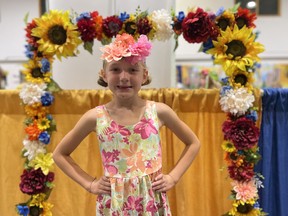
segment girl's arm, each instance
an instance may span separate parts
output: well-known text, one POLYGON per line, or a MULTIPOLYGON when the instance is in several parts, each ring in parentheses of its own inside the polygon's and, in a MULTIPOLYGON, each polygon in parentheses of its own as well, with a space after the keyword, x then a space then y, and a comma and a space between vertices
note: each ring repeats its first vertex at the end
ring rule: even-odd
POLYGON ((164 125, 170 129, 182 142, 186 145, 178 161, 174 167, 168 175, 162 175, 157 177, 156 182, 153 183, 155 190, 163 191, 167 191, 176 184, 186 171, 192 163, 196 156, 199 150, 200 146, 200 142, 197 137, 194 133, 177 115, 170 107, 162 103, 157 103, 157 107, 158 117, 160 121, 160 124, 164 125), (161 179, 158 182, 157 179, 161 179))
MULTIPOLYGON (((78 164, 74 161, 70 155, 77 147, 88 134, 95 130, 96 124, 96 117, 95 108, 85 113, 80 119, 75 126, 61 141, 57 146, 53 153, 53 157, 54 161, 61 170, 67 175, 83 187, 90 192, 94 178, 88 174, 78 166, 78 164)), ((102 182, 106 182, 104 178, 101 178, 102 182)))

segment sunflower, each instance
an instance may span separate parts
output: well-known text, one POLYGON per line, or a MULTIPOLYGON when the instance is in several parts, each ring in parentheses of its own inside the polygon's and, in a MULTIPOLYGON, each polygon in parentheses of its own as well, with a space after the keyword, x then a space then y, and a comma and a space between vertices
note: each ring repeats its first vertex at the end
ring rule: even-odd
POLYGON ((229 11, 224 11, 220 16, 216 17, 216 25, 223 31, 225 31, 227 27, 233 27, 235 23, 235 17, 233 13, 229 11))
POLYGON ((61 61, 61 57, 73 56, 75 50, 81 42, 79 38, 79 32, 77 31, 77 27, 70 22, 69 13, 68 11, 64 12, 59 11, 55 10, 51 10, 50 13, 45 14, 40 18, 35 19, 37 26, 36 28, 32 29, 32 36, 40 38, 37 42, 39 46, 38 49, 45 55, 51 56, 56 55, 61 61))
POLYGON ((251 13, 251 11, 249 9, 245 8, 244 9, 240 7, 239 6, 237 13, 235 15, 235 20, 238 27, 240 30, 243 26, 247 26, 249 28, 254 28, 257 26, 254 23, 254 22, 256 19, 257 18, 255 13, 251 13))
POLYGON ((43 118, 39 118, 37 121, 37 125, 40 130, 45 130, 49 128, 50 126, 50 120, 49 120, 45 117, 43 118))
POLYGON ((129 18, 126 19, 123 23, 123 25, 121 31, 120 30, 119 34, 127 33, 131 35, 136 39, 139 35, 136 38, 135 36, 137 31, 136 18, 134 15, 130 15, 129 18))
POLYGON ((233 202, 233 208, 229 211, 229 215, 238 216, 257 216, 261 215, 261 210, 258 208, 254 208, 255 200, 250 200, 246 202, 245 203, 239 200, 237 200, 233 202))
POLYGON ((251 92, 253 89, 253 81, 254 83, 253 73, 251 72, 243 71, 239 69, 238 69, 234 71, 229 78, 229 81, 230 85, 234 88, 239 88, 243 87, 247 88, 248 92, 251 92))
POLYGON ((239 29, 237 25, 234 25, 233 31, 231 28, 227 28, 226 31, 221 31, 220 35, 217 40, 213 41, 214 48, 208 50, 207 53, 214 55, 214 64, 221 64, 224 70, 229 77, 235 70, 239 69, 245 71, 253 66, 255 62, 260 61, 258 54, 264 51, 263 45, 255 41, 256 34, 252 34, 252 29, 250 29, 245 26, 243 28, 239 29))
POLYGON ((236 149, 233 143, 229 141, 225 140, 222 144, 221 146, 224 151, 229 152, 234 152, 236 149))
POLYGON ((49 83, 51 80, 52 73, 50 72, 42 72, 41 69, 42 67, 41 62, 40 62, 35 59, 31 59, 33 60, 29 60, 26 64, 24 64, 25 69, 21 72, 25 75, 25 79, 27 82, 36 83, 40 83, 38 84, 45 82, 45 83, 49 83))

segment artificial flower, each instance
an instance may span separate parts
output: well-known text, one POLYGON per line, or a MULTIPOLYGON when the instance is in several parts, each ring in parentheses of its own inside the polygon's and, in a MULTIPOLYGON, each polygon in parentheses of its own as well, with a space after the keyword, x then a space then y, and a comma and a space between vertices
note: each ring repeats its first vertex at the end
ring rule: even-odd
POLYGON ((153 24, 153 27, 155 31, 155 38, 160 41, 165 41, 170 39, 173 33, 172 24, 172 18, 168 11, 164 9, 160 9, 162 10, 157 10, 153 11, 151 15, 151 19, 153 24))
POLYGON ((33 124, 28 125, 25 129, 26 134, 28 135, 28 139, 32 141, 37 140, 38 140, 38 137, 41 132, 42 131, 38 128, 37 121, 34 121, 33 124))
POLYGON ((30 170, 24 170, 22 176, 21 174, 20 190, 24 193, 29 195, 33 195, 46 192, 46 190, 49 188, 46 186, 46 182, 49 181, 53 181, 54 179, 54 173, 49 173, 46 175, 43 173, 41 169, 32 169, 30 170))
POLYGON ((133 15, 128 15, 122 14, 122 16, 125 16, 125 19, 120 17, 121 21, 122 19, 123 25, 121 31, 120 30, 119 34, 127 33, 134 36, 134 34, 135 36, 137 32, 136 17, 132 14, 133 15))
POLYGON ((198 43, 206 41, 210 38, 214 38, 218 35, 218 31, 215 25, 210 18, 207 12, 206 12, 201 8, 196 8, 198 9, 194 12, 189 12, 183 20, 182 22, 183 36, 186 41, 190 43, 198 43))
POLYGON ((39 193, 39 194, 32 195, 32 199, 29 204, 30 208, 34 206, 34 207, 38 207, 41 212, 44 210, 42 210, 43 208, 43 203, 47 198, 47 194, 43 193, 39 193))
POLYGON ((145 17, 141 17, 137 20, 136 24, 137 28, 137 33, 140 35, 146 35, 151 41, 154 38, 155 34, 155 30, 153 30, 151 18, 147 16, 143 16, 145 17))
POLYGON ((235 89, 243 87, 249 92, 252 92, 253 88, 253 80, 254 82, 253 73, 251 72, 243 71, 239 69, 236 69, 231 75, 231 77, 229 77, 229 81, 231 86, 235 89))
POLYGON ((253 179, 249 181, 240 182, 238 181, 234 181, 230 184, 232 184, 233 190, 236 194, 236 200, 240 200, 244 202, 244 203, 248 201, 253 199, 257 199, 258 197, 258 192, 254 179, 253 179))
POLYGON ((250 9, 244 8, 239 7, 237 11, 237 13, 235 13, 235 20, 238 27, 240 29, 244 26, 248 27, 249 28, 254 28, 257 26, 254 23, 257 17, 256 18, 256 13, 251 13, 250 9))
POLYGON ((102 24, 102 29, 105 36, 105 37, 110 38, 115 37, 119 32, 122 28, 123 23, 118 16, 114 15, 115 16, 110 16, 106 18, 103 19, 102 24))
POLYGON ((239 69, 243 71, 247 71, 247 67, 250 68, 255 64, 253 63, 260 61, 258 54, 264 51, 263 45, 255 41, 256 34, 252 34, 252 29, 250 29, 245 26, 242 28, 240 30, 236 24, 233 29, 229 28, 228 27, 225 31, 221 31, 220 36, 217 37, 217 40, 213 40, 214 47, 207 51, 206 52, 213 55, 215 64, 221 64, 226 74, 229 76, 236 70, 239 69))
POLYGON ((44 144, 38 141, 32 140, 30 140, 26 138, 26 139, 23 140, 23 144, 24 146, 22 150, 24 152, 23 156, 28 158, 29 161, 34 159, 37 154, 41 153, 45 154, 46 152, 46 148, 44 144))
POLYGON ((37 121, 38 124, 37 125, 39 129, 43 131, 44 130, 48 129, 50 126, 50 120, 49 120, 45 117, 41 118, 38 118, 37 121))
POLYGON ((182 28, 182 24, 183 20, 185 17, 185 15, 183 11, 180 11, 177 16, 173 16, 172 18, 173 22, 172 24, 172 28, 176 35, 181 35, 183 31, 182 28))
POLYGON ((48 86, 44 83, 36 84, 35 82, 34 84, 28 83, 24 83, 21 89, 20 94, 19 94, 21 99, 24 104, 33 105, 34 103, 38 103, 41 102, 41 97, 44 91, 47 87, 48 86))
POLYGON ((54 100, 54 96, 49 92, 44 92, 41 97, 41 102, 43 106, 50 106, 52 104, 54 100))
POLYGON ((37 50, 38 45, 37 42, 39 39, 39 38, 32 35, 32 30, 37 27, 37 25, 34 19, 33 19, 31 23, 28 23, 25 29, 26 33, 26 40, 31 47, 31 50, 37 50))
POLYGON ((79 38, 79 33, 76 26, 70 21, 69 13, 68 11, 64 12, 56 10, 50 10, 50 12, 45 14, 42 17, 34 19, 38 27, 32 29, 32 36, 39 38, 38 42, 38 50, 42 52, 43 54, 49 56, 53 56, 56 54, 59 60, 62 57, 75 56, 75 51, 78 46, 82 42, 79 38))
POLYGON ((234 26, 235 22, 235 18, 234 14, 230 11, 229 10, 225 10, 221 15, 216 17, 216 23, 219 28, 223 31, 225 31, 228 26, 229 28, 234 26))
POLYGON ((255 201, 253 200, 249 203, 242 203, 242 202, 237 200, 233 202, 233 207, 229 212, 228 214, 232 216, 257 216, 261 215, 261 210, 258 208, 254 208, 254 205, 255 201))
POLYGON ((243 181, 247 181, 251 180, 254 176, 255 172, 254 171, 254 165, 243 161, 244 162, 240 164, 240 167, 239 164, 235 164, 233 163, 228 166, 228 172, 231 179, 242 182, 243 181))
POLYGON ((228 112, 234 115, 240 116, 246 113, 251 106, 252 108, 253 103, 255 99, 254 95, 248 92, 246 88, 241 88, 235 89, 231 88, 231 89, 226 91, 224 95, 222 95, 219 101, 221 108, 224 112, 228 112))
POLYGON ((52 209, 54 205, 48 202, 44 202, 42 203, 43 207, 43 211, 41 215, 44 216, 52 216, 52 214, 51 209, 52 209))
MULTIPOLYGON (((21 72, 25 75, 25 78, 27 82, 36 83, 40 83, 44 82, 49 83, 51 80, 52 73, 47 71, 47 66, 46 64, 43 68, 42 63, 35 59, 32 59, 27 62, 27 63, 23 65, 26 69, 21 72)), ((50 65, 49 68, 50 70, 50 65)))
POLYGON ((50 143, 50 134, 46 131, 44 131, 40 133, 38 137, 38 140, 47 145, 48 144, 50 143))
POLYGON ((40 103, 34 103, 31 105, 25 105, 24 108, 26 114, 30 117, 41 118, 47 115, 49 111, 49 108, 44 106, 39 102, 40 103))
POLYGON ((257 144, 259 137, 260 131, 259 133, 259 128, 255 126, 255 123, 249 119, 245 118, 244 116, 233 121, 231 120, 227 120, 223 123, 222 128, 222 130, 224 134, 224 138, 232 141, 236 149, 243 150, 241 149, 251 148, 257 144))
POLYGON ((132 35, 127 34, 125 33, 121 35, 117 35, 117 36, 114 42, 99 49, 102 51, 101 59, 108 61, 106 62, 110 62, 113 61, 111 60, 118 61, 124 57, 126 57, 132 64, 136 62, 137 61, 142 61, 150 54, 151 44, 145 35, 141 35, 138 41, 136 43, 132 35))
POLYGON ((29 162, 29 166, 34 168, 35 169, 41 168, 42 172, 46 175, 48 175, 49 171, 50 170, 51 170, 53 163, 54 163, 52 157, 52 153, 46 153, 48 154, 39 153, 34 159, 29 162))
POLYGON ((29 212, 29 207, 25 204, 20 204, 16 206, 18 214, 24 216, 28 216, 29 212))
POLYGON ((236 149, 233 143, 229 141, 225 140, 222 144, 223 145, 221 145, 223 150, 227 152, 234 152, 236 149))

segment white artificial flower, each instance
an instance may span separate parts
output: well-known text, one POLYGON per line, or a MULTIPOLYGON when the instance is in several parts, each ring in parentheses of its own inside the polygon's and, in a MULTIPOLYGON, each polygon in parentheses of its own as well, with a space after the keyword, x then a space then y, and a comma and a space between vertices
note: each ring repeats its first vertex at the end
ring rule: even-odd
POLYGON ((25 151, 24 156, 28 158, 29 161, 33 160, 37 154, 38 155, 40 153, 46 153, 46 145, 38 141, 32 141, 28 139, 24 139, 23 141, 24 149, 23 147, 22 151, 25 151))
POLYGON ((20 97, 22 100, 24 104, 31 105, 38 102, 41 102, 41 97, 44 92, 44 91, 47 87, 48 86, 44 83, 39 84, 33 83, 24 83, 21 89, 20 93, 20 97))
POLYGON ((237 89, 231 89, 227 91, 226 91, 225 95, 221 96, 220 103, 221 107, 224 112, 229 112, 234 115, 244 115, 249 108, 253 106, 253 102, 255 101, 255 98, 253 94, 248 92, 247 89, 243 88, 239 88, 237 89))
POLYGON ((158 40, 162 41, 169 40, 171 37, 173 33, 172 26, 172 18, 168 11, 164 9, 160 9, 162 10, 157 10, 152 12, 151 17, 152 20, 156 29, 155 36, 158 40))

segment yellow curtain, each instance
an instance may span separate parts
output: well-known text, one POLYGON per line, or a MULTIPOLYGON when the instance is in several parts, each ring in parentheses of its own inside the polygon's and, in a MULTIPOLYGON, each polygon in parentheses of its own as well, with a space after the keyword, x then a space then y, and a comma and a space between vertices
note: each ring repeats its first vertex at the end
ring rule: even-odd
MULTIPOLYGON (((226 170, 221 147, 223 137, 221 126, 227 115, 221 111, 218 101, 220 92, 216 89, 210 90, 206 89, 192 90, 170 89, 145 89, 140 92, 140 96, 147 99, 166 103, 176 111, 180 118, 184 120, 198 136, 202 144, 199 154, 193 164, 174 189, 168 192, 169 199, 173 215, 184 216, 216 216, 224 213, 232 207, 229 198, 231 186, 226 170)), ((0 207, 0 215, 16 215, 15 205, 28 200, 29 196, 22 194, 19 188, 20 176, 23 171, 24 160, 21 156, 22 142, 25 136, 23 122, 25 118, 18 91, 0 90, 0 121, 1 125, 0 136, 0 192, 1 196, 0 207)), ((57 131, 52 136, 51 142, 48 146, 49 152, 53 150, 65 134, 70 130, 83 114, 86 111, 100 104, 108 102, 111 98, 111 93, 106 90, 65 90, 55 94, 55 102, 51 108, 51 112, 57 123, 57 131)), ((95 203, 96 197, 90 194, 67 177, 55 165, 55 187, 52 191, 49 201, 54 204, 53 215, 90 216, 95 216, 95 203)), ((95 134, 90 134, 71 156, 91 175, 98 176, 102 175, 102 166, 97 141, 95 134)), ((184 146, 167 128, 161 128, 161 134, 163 149, 163 169, 167 173, 176 162, 184 146)), ((256 106, 260 106, 260 91, 256 90, 256 106)))

